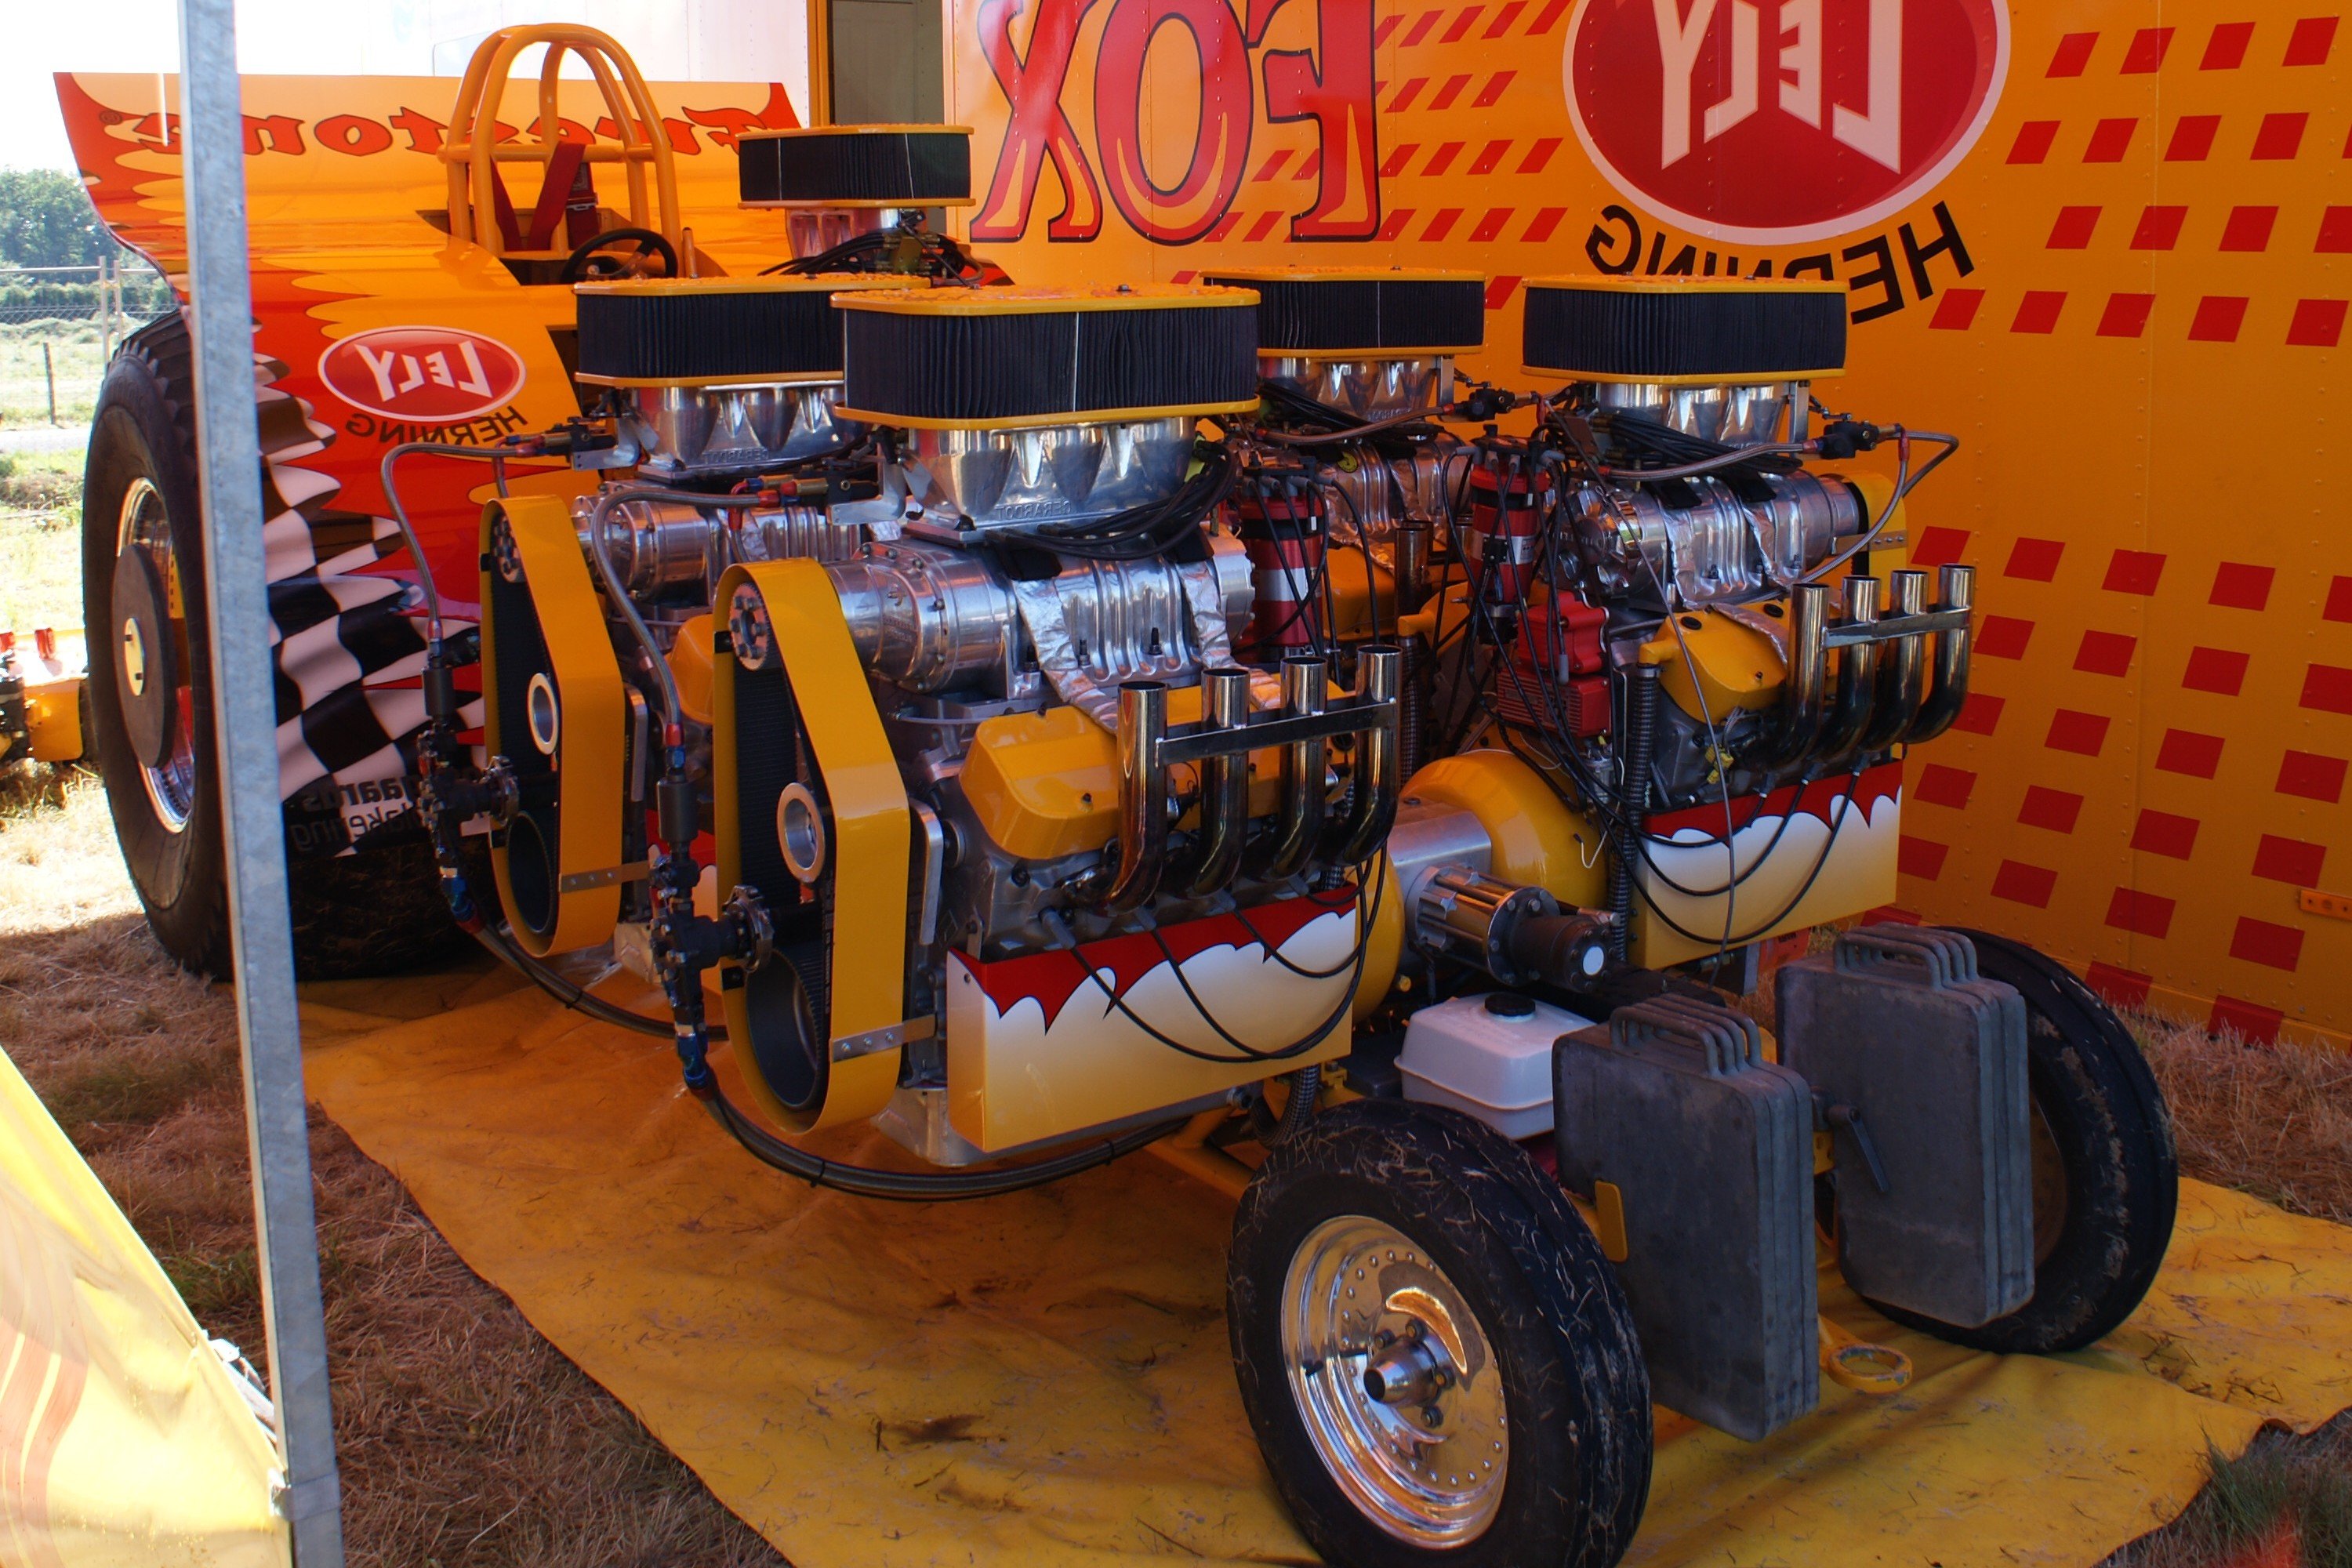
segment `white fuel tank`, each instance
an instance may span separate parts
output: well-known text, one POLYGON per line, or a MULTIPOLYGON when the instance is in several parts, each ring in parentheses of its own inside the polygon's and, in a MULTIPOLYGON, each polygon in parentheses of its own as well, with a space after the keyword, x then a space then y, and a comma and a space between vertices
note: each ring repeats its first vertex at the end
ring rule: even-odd
POLYGON ((1549 1133, 1553 1129, 1552 1046, 1558 1037, 1590 1026, 1591 1021, 1564 1009, 1507 991, 1457 998, 1423 1009, 1411 1017, 1398 1063, 1405 1100, 1450 1106, 1486 1122, 1515 1141, 1549 1133))

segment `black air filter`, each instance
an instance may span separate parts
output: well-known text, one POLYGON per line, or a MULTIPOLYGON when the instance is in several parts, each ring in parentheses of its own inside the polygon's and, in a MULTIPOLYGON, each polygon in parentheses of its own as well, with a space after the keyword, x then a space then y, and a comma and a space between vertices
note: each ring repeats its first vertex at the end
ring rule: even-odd
POLYGON ((1484 344, 1485 279, 1475 273, 1358 269, 1252 268, 1205 273, 1203 282, 1242 286, 1258 291, 1257 331, 1260 353, 1335 357, 1475 353, 1484 344))
POLYGON ((1847 289, 1835 283, 1734 280, 1554 279, 1530 281, 1525 308, 1523 363, 1529 372, 1587 380, 1651 382, 1750 382, 1811 378, 1842 373, 1845 360, 1847 289))
POLYGON ((840 300, 847 330, 844 414, 871 422, 937 427, 1050 424, 1180 413, 1240 412, 1257 404, 1254 294, 1246 290, 1140 285, 1123 292, 1028 289, 935 290, 920 295, 866 294, 840 300))
POLYGON ((838 379, 843 366, 842 328, 831 300, 835 289, 871 287, 871 278, 814 277, 784 279, 663 279, 583 284, 577 287, 578 380, 617 384, 755 383, 838 379))
POLYGON ((971 132, 967 127, 927 126, 851 126, 743 133, 739 139, 739 195, 744 205, 841 207, 961 205, 971 202, 971 132))

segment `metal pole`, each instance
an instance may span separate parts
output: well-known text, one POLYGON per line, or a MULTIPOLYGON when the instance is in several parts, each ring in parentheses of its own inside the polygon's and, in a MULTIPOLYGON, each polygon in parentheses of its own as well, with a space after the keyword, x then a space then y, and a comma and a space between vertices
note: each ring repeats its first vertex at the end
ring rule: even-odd
POLYGON ((113 321, 110 306, 110 258, 102 256, 100 265, 98 296, 99 316, 101 331, 101 372, 111 357, 113 321))
POLYGON ((53 362, 50 343, 44 340, 42 346, 47 400, 48 421, 53 427, 58 426, 57 409, 53 362))
POLYGON ((239 87, 236 60, 233 0, 180 0, 184 181, 186 207, 205 557, 236 983, 267 1338, 287 1486, 280 1510, 289 1519, 298 1568, 341 1568, 343 1557, 285 866, 260 496, 239 87))

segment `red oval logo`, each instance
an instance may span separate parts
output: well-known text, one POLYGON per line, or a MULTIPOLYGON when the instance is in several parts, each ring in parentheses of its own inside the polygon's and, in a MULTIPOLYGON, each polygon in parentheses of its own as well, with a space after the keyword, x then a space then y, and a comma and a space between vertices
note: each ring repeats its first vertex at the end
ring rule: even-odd
POLYGON ((527 378, 522 360, 515 352, 496 339, 458 329, 424 326, 402 326, 371 330, 334 342, 320 357, 318 372, 330 392, 356 408, 396 420, 443 423, 471 419, 503 408, 518 395, 527 378))
POLYGON ((1939 182, 1971 148, 1990 117, 2007 70, 2011 35, 2004 0, 1580 0, 1563 61, 1571 121, 1584 148, 1604 177, 1624 195, 1678 226, 1719 241, 1758 245, 1799 244, 1858 228, 1889 216, 1939 182))

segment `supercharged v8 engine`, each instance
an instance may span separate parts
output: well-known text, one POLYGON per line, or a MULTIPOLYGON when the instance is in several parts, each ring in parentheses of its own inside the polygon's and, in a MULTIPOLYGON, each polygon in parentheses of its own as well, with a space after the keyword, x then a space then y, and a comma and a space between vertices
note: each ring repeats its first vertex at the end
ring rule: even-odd
POLYGON ((1258 607, 1247 546, 1213 528, 1234 487, 1236 452, 1200 429, 1257 406, 1254 293, 1231 288, 931 289, 899 275, 809 275, 583 285, 581 379, 612 387, 636 476, 570 501, 510 496, 486 515, 483 637, 493 781, 510 797, 494 839, 499 884, 518 940, 541 954, 609 942, 667 988, 689 1036, 712 978, 737 1065, 758 1106, 795 1131, 869 1118, 941 1165, 1183 1110, 1213 1109, 1248 1084, 1343 1055, 1363 964, 1356 884, 1379 853, 1399 795, 1395 650, 1350 649, 1347 673, 1305 647, 1268 669, 1234 662, 1258 607))
POLYGON ((1529 283, 1522 358, 1530 376, 1560 380, 1528 437, 1472 439, 1449 583, 1406 633, 1433 649, 1431 752, 1444 757, 1478 737, 1527 763, 1568 811, 1559 826, 1580 847, 1583 886, 1606 903, 1618 954, 1648 967, 1739 952, 1774 935, 1892 901, 1901 751, 1950 727, 1967 697, 1972 569, 1879 570, 1903 559, 1902 498, 1952 448, 1950 441, 1829 414, 1811 387, 1843 371, 1844 296, 1829 285, 1747 280, 1573 279, 1529 283), (1899 449, 1895 479, 1843 462, 1884 442, 1899 449), (1930 462, 1913 464, 1917 441, 1942 447, 1930 462))
POLYGON ((1395 803, 1393 654, 1360 658, 1357 695, 1336 693, 1325 660, 1300 657, 1265 679, 1234 665, 1234 642, 1251 618, 1251 581, 1241 546, 1205 529, 1231 485, 1232 454, 1194 433, 1201 418, 1246 410, 1256 396, 1249 293, 1141 287, 1091 291, 1010 289, 844 296, 846 414, 886 430, 875 497, 835 510, 861 520, 872 541, 855 559, 824 567, 743 565, 718 584, 728 644, 716 676, 719 882, 747 887, 816 935, 830 918, 830 974, 811 973, 815 942, 746 970, 728 1017, 795 1119, 871 1116, 943 1163, 1182 1106, 1215 1105, 1225 1089, 1344 1051, 1358 947, 1351 869, 1376 855, 1395 803), (825 1064, 826 1030, 800 1034, 803 1011, 830 994, 832 1049, 851 1034, 839 1011, 858 984, 898 1020, 940 1018, 944 1039, 900 1041, 915 1070, 878 1072, 873 1094, 854 1095, 863 1063, 825 1064), (862 897, 905 923, 903 966, 883 958, 901 932, 843 941, 844 910, 862 897), (1335 809, 1326 742, 1358 735, 1349 792, 1335 809))

